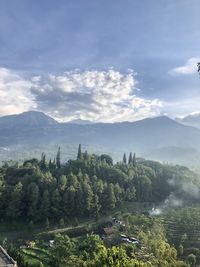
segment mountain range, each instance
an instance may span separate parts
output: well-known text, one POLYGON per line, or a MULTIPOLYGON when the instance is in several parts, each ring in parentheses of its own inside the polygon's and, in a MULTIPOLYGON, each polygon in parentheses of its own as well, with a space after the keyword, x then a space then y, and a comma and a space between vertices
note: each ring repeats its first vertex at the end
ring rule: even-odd
POLYGON ((87 149, 91 152, 108 153, 112 155, 116 160, 120 160, 124 152, 136 152, 138 156, 174 163, 197 166, 200 161, 200 129, 185 125, 168 117, 164 116, 149 118, 133 122, 109 123, 94 123, 77 120, 66 123, 60 123, 43 113, 35 111, 31 111, 16 115, 0 117, 0 160, 4 160, 11 159, 35 156, 39 156, 43 150, 52 156, 56 153, 56 150, 60 145, 65 159, 76 156, 76 152, 78 144, 82 144, 83 149, 87 149))
POLYGON ((176 121, 188 126, 192 126, 195 127, 200 128, 200 113, 193 113, 195 114, 190 114, 184 117, 180 118, 176 118, 176 121))

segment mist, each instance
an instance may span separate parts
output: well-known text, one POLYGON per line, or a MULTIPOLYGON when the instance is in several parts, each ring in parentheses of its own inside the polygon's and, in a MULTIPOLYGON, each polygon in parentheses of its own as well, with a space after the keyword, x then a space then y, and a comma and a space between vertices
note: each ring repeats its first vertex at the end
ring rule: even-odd
POLYGON ((153 207, 151 211, 149 212, 151 216, 156 216, 161 215, 167 212, 169 209, 181 207, 188 204, 193 203, 199 200, 200 200, 200 183, 199 185, 200 180, 188 181, 184 181, 182 177, 173 177, 167 181, 170 186, 175 190, 170 193, 170 195, 164 200, 163 204, 162 204, 157 207, 153 207))

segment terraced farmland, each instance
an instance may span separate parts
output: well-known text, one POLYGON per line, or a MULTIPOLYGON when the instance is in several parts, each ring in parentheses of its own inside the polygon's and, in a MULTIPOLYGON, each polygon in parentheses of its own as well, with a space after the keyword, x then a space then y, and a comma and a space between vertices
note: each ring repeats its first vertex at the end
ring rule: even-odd
POLYGON ((34 248, 30 248, 22 249, 21 251, 23 255, 24 253, 25 259, 25 260, 29 265, 42 262, 44 266, 49 266, 49 259, 50 259, 48 251, 44 249, 35 247, 34 248))
MULTIPOLYGON (((186 260, 188 256, 192 254, 195 255, 197 263, 200 264, 200 207, 194 206, 196 207, 188 207, 177 210, 172 212, 166 216, 162 220, 165 226, 167 234, 167 237, 170 243, 175 245, 179 254, 179 257, 186 260), (182 248, 180 251, 180 246, 182 248)), ((199 264, 194 266, 200 266, 199 264)))
POLYGON ((181 243, 185 245, 187 247, 191 246, 192 247, 196 247, 200 248, 200 226, 194 222, 195 223, 190 223, 190 224, 186 226, 184 222, 179 222, 179 224, 177 224, 177 222, 170 219, 165 219, 164 222, 165 227, 166 227, 168 239, 173 243, 176 245, 179 243, 181 243))

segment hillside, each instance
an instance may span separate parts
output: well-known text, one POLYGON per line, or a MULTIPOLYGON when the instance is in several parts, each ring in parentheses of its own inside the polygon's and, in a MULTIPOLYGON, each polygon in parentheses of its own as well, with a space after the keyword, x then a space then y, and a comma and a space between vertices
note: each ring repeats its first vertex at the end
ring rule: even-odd
POLYGON ((19 266, 24 267, 29 266, 34 267, 43 266, 50 267, 61 266, 94 267, 98 266, 107 267, 121 266, 126 267, 132 267, 141 266, 145 267, 160 266, 188 267, 193 265, 187 265, 190 254, 192 243, 196 262, 200 263, 198 245, 199 247, 199 209, 191 209, 185 206, 195 204, 199 199, 199 192, 200 188, 199 175, 182 166, 170 166, 153 161, 134 158, 113 164, 113 159, 108 155, 96 155, 83 152, 79 145, 77 159, 60 163, 60 150, 58 150, 55 161, 47 161, 44 153, 41 160, 30 159, 20 163, 11 165, 5 164, 0 169, 0 213, 2 222, 0 226, 0 239, 5 240, 10 255, 17 260, 19 266), (160 216, 151 213, 156 210, 160 210, 160 216), (182 253, 179 252, 182 245, 182 253), (181 209, 184 204, 185 210, 181 209))
POLYGON ((12 115, 11 115, 0 117, 0 124, 1 130, 4 130, 5 128, 10 129, 14 129, 20 127, 26 128, 33 127, 33 128, 42 127, 49 125, 54 125, 58 123, 57 121, 41 112, 35 111, 30 111, 28 112, 24 112, 20 114, 12 115))

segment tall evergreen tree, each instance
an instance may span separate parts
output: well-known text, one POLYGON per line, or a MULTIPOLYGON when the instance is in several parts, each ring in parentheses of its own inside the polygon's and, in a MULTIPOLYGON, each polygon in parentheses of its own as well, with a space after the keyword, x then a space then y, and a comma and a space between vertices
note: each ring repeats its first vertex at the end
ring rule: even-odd
POLYGON ((61 214, 61 197, 58 189, 56 189, 52 192, 51 199, 51 208, 53 215, 54 216, 55 216, 59 217, 61 214))
POLYGON ((81 144, 79 144, 78 149, 77 159, 82 160, 80 159, 84 159, 83 158, 81 147, 81 144))
POLYGON ((133 159, 132 154, 132 152, 130 152, 129 157, 128 163, 129 165, 132 164, 133 159))
POLYGON ((94 194, 93 201, 93 206, 95 219, 98 219, 99 217, 99 212, 101 208, 101 206, 99 202, 99 198, 97 194, 94 194))
POLYGON ((49 214, 50 203, 49 192, 47 188, 43 193, 41 200, 40 211, 41 209, 41 217, 46 218, 48 218, 49 214))
POLYGON ((76 190, 74 187, 74 186, 70 186, 67 190, 67 195, 68 199, 67 203, 68 201, 68 207, 71 215, 74 215, 76 212, 75 205, 76 203, 75 204, 76 190))
POLYGON ((123 158, 123 163, 126 164, 127 162, 126 153, 124 153, 123 158))
POLYGON ((64 213, 65 218, 66 216, 70 216, 69 211, 70 213, 70 207, 69 200, 68 191, 67 189, 63 192, 62 199, 62 209, 64 213))
POLYGON ((62 175, 58 177, 58 185, 60 190, 64 190, 66 186, 67 182, 67 177, 64 175, 62 175))
POLYGON ((37 208, 39 197, 39 188, 37 184, 33 182, 28 186, 27 194, 28 192, 27 198, 28 196, 28 216, 32 219, 34 218, 35 219, 38 213, 38 206, 37 208))
POLYGON ((23 208, 22 205, 22 200, 23 194, 22 189, 23 191, 23 186, 21 182, 17 183, 19 184, 16 184, 11 194, 11 199, 9 203, 9 205, 7 211, 7 216, 10 218, 14 219, 18 218, 21 214, 23 208))
POLYGON ((46 156, 44 152, 42 152, 41 159, 40 163, 39 164, 41 170, 46 170, 47 168, 46 160, 46 156))
POLYGON ((56 164, 57 168, 60 168, 61 166, 60 153, 60 147, 59 147, 57 152, 56 159, 56 164))
POLYGON ((133 157, 132 161, 134 167, 135 165, 136 167, 136 154, 134 152, 133 157))
POLYGON ((91 187, 89 183, 86 180, 82 182, 83 193, 84 203, 85 201, 84 205, 87 212, 90 212, 92 208, 93 202, 92 204, 93 196, 93 192, 91 187))
POLYGON ((111 183, 110 183, 106 186, 105 190, 105 194, 106 202, 105 204, 107 208, 111 210, 111 209, 115 208, 116 200, 116 198, 114 190, 114 185, 111 183))
POLYGON ((114 191, 116 199, 116 201, 120 201, 121 199, 122 192, 122 188, 120 187, 118 183, 117 182, 114 186, 114 191))
POLYGON ((77 187, 78 181, 76 174, 75 176, 71 171, 70 173, 67 177, 67 185, 68 187, 73 186, 75 189, 77 187))
POLYGON ((83 191, 82 184, 84 182, 79 183, 78 181, 78 184, 76 186, 75 201, 75 205, 77 213, 76 215, 81 216, 83 215, 85 208, 85 203, 83 191))

